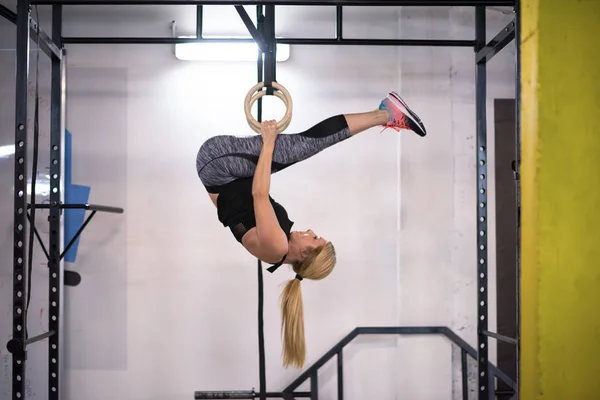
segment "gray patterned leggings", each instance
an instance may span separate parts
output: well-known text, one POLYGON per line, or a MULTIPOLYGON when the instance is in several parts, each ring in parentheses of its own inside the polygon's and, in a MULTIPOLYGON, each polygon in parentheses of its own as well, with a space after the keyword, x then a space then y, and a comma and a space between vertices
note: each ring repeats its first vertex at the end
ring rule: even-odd
MULTIPOLYGON (((263 141, 261 135, 238 137, 230 135, 219 135, 211 138, 203 143, 197 155, 196 164, 198 176, 209 193, 219 193, 220 187, 239 179, 249 178, 253 176, 261 150, 263 141)), ((276 139, 271 169, 272 173, 280 171, 298 162, 305 160, 327 148, 346 139, 351 136, 345 117, 341 115, 336 115, 320 122, 304 132, 293 134, 279 134, 276 139)))

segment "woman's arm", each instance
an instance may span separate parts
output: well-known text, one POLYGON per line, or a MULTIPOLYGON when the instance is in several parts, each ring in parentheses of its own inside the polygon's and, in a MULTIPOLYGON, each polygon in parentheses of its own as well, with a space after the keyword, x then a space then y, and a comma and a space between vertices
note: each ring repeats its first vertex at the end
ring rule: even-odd
POLYGON ((263 138, 263 144, 255 172, 253 180, 252 192, 254 201, 254 209, 256 221, 257 245, 252 253, 257 257, 267 262, 278 262, 288 253, 288 243, 287 238, 280 226, 269 198, 271 174, 271 166, 277 133, 275 121, 268 121, 263 123, 261 131, 263 138))

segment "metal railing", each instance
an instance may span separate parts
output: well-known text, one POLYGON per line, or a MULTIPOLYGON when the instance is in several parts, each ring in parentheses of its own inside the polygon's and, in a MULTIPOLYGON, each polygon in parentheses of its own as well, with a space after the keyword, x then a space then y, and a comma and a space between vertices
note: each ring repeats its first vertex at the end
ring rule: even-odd
MULTIPOLYGON (((344 396, 343 386, 343 349, 357 337, 363 335, 439 335, 444 336, 461 349, 462 391, 463 400, 468 400, 467 361, 467 356, 477 360, 477 351, 448 327, 441 326, 437 327, 357 327, 342 339, 281 392, 268 392, 262 397, 275 398, 282 398, 286 400, 292 400, 296 398, 309 398, 313 400, 318 400, 318 370, 334 357, 337 357, 337 364, 338 400, 343 400, 344 396), (310 392, 299 392, 295 391, 308 380, 310 380, 310 392)), ((261 394, 253 391, 195 391, 195 399, 251 399, 258 398, 261 394)), ((496 377, 503 382, 512 390, 513 395, 516 391, 516 386, 513 380, 494 365, 489 362, 488 367, 489 388, 494 388, 493 381, 496 377)))

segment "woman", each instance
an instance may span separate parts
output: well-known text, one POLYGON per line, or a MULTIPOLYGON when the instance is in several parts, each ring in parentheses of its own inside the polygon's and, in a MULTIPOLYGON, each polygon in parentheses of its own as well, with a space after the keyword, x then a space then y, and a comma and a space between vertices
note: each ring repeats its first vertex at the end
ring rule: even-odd
POLYGON ((426 136, 426 130, 418 117, 395 92, 391 92, 381 103, 378 110, 364 113, 337 115, 324 120, 304 132, 293 134, 278 135, 275 121, 267 121, 261 124, 261 135, 242 137, 227 135, 212 137, 201 146, 197 156, 196 165, 198 174, 217 210, 219 221, 229 228, 235 237, 251 255, 265 262, 275 264, 268 269, 271 273, 284 263, 292 266, 296 276, 286 284, 281 297, 281 304, 283 339, 283 366, 293 365, 299 367, 304 364, 306 350, 305 346, 303 312, 300 281, 304 279, 320 280, 328 276, 336 263, 335 249, 332 244, 309 229, 305 231, 291 231, 293 223, 288 217, 287 210, 270 197, 270 175, 311 157, 325 149, 372 127, 381 126, 399 131, 403 129, 411 130, 421 136, 426 136))

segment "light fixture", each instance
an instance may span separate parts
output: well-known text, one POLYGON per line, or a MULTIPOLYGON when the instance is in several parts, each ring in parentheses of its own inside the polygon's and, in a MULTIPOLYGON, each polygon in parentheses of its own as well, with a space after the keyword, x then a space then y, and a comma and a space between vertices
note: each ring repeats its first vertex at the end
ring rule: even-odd
MULTIPOLYGON (((211 61, 215 62, 220 61, 240 62, 257 60, 259 50, 258 45, 247 37, 205 37, 202 39, 208 39, 195 42, 179 43, 175 44, 175 57, 180 60, 189 61, 211 61), (213 38, 219 40, 211 41, 213 38)), ((288 61, 290 54, 290 45, 284 44, 277 44, 276 61, 281 62, 288 61)), ((183 37, 186 38, 195 38, 193 37, 183 37)))
POLYGON ((15 153, 15 148, 14 144, 12 145, 10 145, 0 146, 0 158, 7 158, 15 153))

